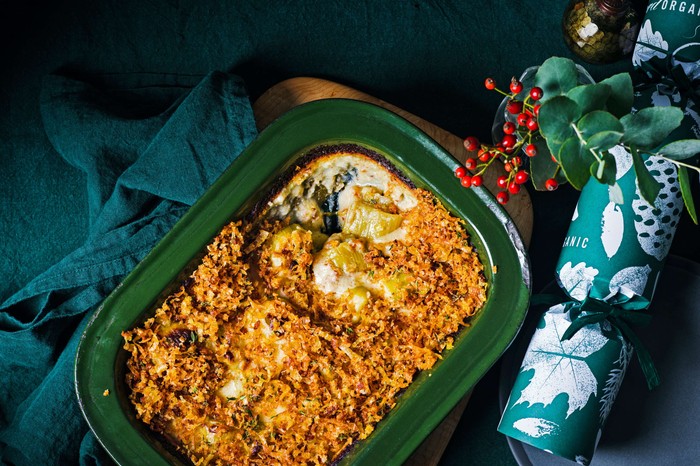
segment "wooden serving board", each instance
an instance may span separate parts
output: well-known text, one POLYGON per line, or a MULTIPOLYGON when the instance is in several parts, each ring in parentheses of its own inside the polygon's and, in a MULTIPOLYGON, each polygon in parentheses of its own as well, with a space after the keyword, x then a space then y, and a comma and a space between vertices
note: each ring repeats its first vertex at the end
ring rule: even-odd
MULTIPOLYGON (((283 81, 270 88, 254 102, 253 107, 258 130, 262 130, 284 113, 301 104, 319 99, 342 98, 363 101, 383 107, 401 116, 418 127, 433 139, 462 163, 471 155, 464 147, 462 139, 416 116, 393 105, 349 87, 330 81, 316 78, 300 77, 283 81)), ((432 466, 438 463, 457 425, 470 397, 469 392, 404 464, 410 466, 432 466)), ((518 228, 526 247, 530 243, 533 219, 532 204, 529 194, 524 189, 516 196, 512 196, 505 208, 518 228)), ((504 172, 501 166, 486 171, 483 185, 493 193, 497 193, 496 178, 504 172)))

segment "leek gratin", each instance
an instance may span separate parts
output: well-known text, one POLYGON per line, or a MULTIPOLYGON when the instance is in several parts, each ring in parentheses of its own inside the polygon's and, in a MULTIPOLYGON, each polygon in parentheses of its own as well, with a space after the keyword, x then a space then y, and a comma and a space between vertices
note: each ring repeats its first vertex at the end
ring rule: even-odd
POLYGON ((482 264, 469 242, 463 222, 448 212, 430 192, 415 187, 376 153, 355 145, 322 146, 308 153, 246 220, 228 223, 210 243, 192 275, 157 307, 155 314, 133 329, 123 332, 128 358, 127 382, 137 417, 172 444, 180 454, 196 464, 326 464, 338 461, 356 441, 367 438, 420 370, 432 368, 443 350, 451 348, 455 335, 482 306, 488 292, 482 264))

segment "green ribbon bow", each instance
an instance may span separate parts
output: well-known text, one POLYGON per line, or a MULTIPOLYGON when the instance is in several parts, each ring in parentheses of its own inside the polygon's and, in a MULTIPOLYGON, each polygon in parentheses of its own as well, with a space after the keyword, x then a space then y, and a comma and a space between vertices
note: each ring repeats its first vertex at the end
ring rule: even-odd
POLYGON ((571 318, 571 324, 561 337, 561 341, 570 339, 582 328, 587 325, 599 323, 606 321, 627 341, 633 346, 646 379, 649 390, 656 388, 660 383, 660 379, 650 354, 641 340, 632 329, 633 326, 641 326, 648 325, 651 319, 651 314, 637 302, 634 309, 625 309, 619 304, 612 304, 600 299, 589 296, 582 301, 573 301, 561 302, 561 297, 554 295, 535 295, 531 301, 532 305, 543 304, 551 305, 562 304, 569 313, 571 318))
POLYGON ((651 319, 651 315, 646 309, 628 310, 623 308, 589 296, 585 298, 583 302, 576 302, 565 303, 569 310, 572 322, 561 338, 562 342, 569 339, 583 327, 587 325, 608 321, 613 328, 617 329, 626 340, 631 343, 636 353, 650 390, 658 386, 660 382, 659 376, 654 365, 650 354, 640 339, 633 330, 632 326, 648 325, 651 319))
MULTIPOLYGON (((664 95, 671 96, 676 93, 680 94, 681 100, 677 105, 681 108, 685 108, 689 99, 696 105, 700 105, 700 80, 693 81, 686 73, 680 63, 673 65, 673 60, 674 56, 670 54, 668 50, 662 49, 655 45, 638 41, 637 43, 645 47, 664 54, 667 57, 663 58, 655 56, 649 60, 641 63, 638 69, 638 75, 639 81, 635 88, 639 92, 656 85, 658 92, 664 95)), ((695 60, 680 56, 676 56, 678 61, 687 63, 695 60)))

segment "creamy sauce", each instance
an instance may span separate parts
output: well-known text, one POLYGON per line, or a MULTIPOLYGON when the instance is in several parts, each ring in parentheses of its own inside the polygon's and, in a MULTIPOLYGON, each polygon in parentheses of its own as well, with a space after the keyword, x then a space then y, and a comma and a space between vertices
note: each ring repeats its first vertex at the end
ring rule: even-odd
MULTIPOLYGON (((339 155, 335 154, 332 158, 321 158, 296 174, 293 180, 270 203, 269 215, 274 218, 282 218, 290 216, 294 222, 301 224, 307 228, 318 229, 322 227, 324 214, 320 205, 324 200, 317 198, 320 193, 337 194, 337 214, 342 227, 345 212, 356 203, 369 201, 382 210, 397 209, 399 214, 415 207, 418 201, 408 187, 376 162, 358 154, 339 155)), ((382 284, 375 282, 362 271, 343 271, 333 264, 329 254, 319 254, 313 266, 315 284, 323 292, 341 296, 351 289, 361 286, 386 296, 387 292, 382 284)), ((405 229, 399 227, 389 233, 372 239, 373 243, 389 246, 391 242, 400 241, 407 235, 405 229)))

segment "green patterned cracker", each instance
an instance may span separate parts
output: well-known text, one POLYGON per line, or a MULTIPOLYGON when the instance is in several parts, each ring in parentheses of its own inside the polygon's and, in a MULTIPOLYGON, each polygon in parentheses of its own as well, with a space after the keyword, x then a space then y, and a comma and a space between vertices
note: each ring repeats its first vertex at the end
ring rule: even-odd
MULTIPOLYGON (((613 203, 607 186, 592 180, 583 189, 561 252, 556 269, 557 283, 572 301, 552 306, 543 314, 525 355, 498 428, 500 432, 541 449, 584 465, 590 463, 633 354, 632 344, 607 320, 583 326, 568 340, 562 338, 581 307, 592 298, 604 307, 642 313, 651 301, 683 209, 675 164, 656 157, 648 157, 644 162, 662 188, 653 206, 642 199, 636 184, 631 155, 621 146, 611 150, 617 164, 617 180, 626 201, 622 204, 613 203)), ((700 91, 700 0, 686 2, 656 1, 649 4, 633 56, 633 63, 642 77, 635 93, 635 108, 673 105, 684 109, 685 117, 681 126, 671 134, 670 140, 700 137, 700 108, 692 96, 700 91)), ((585 309, 579 318, 589 315, 585 309)))

